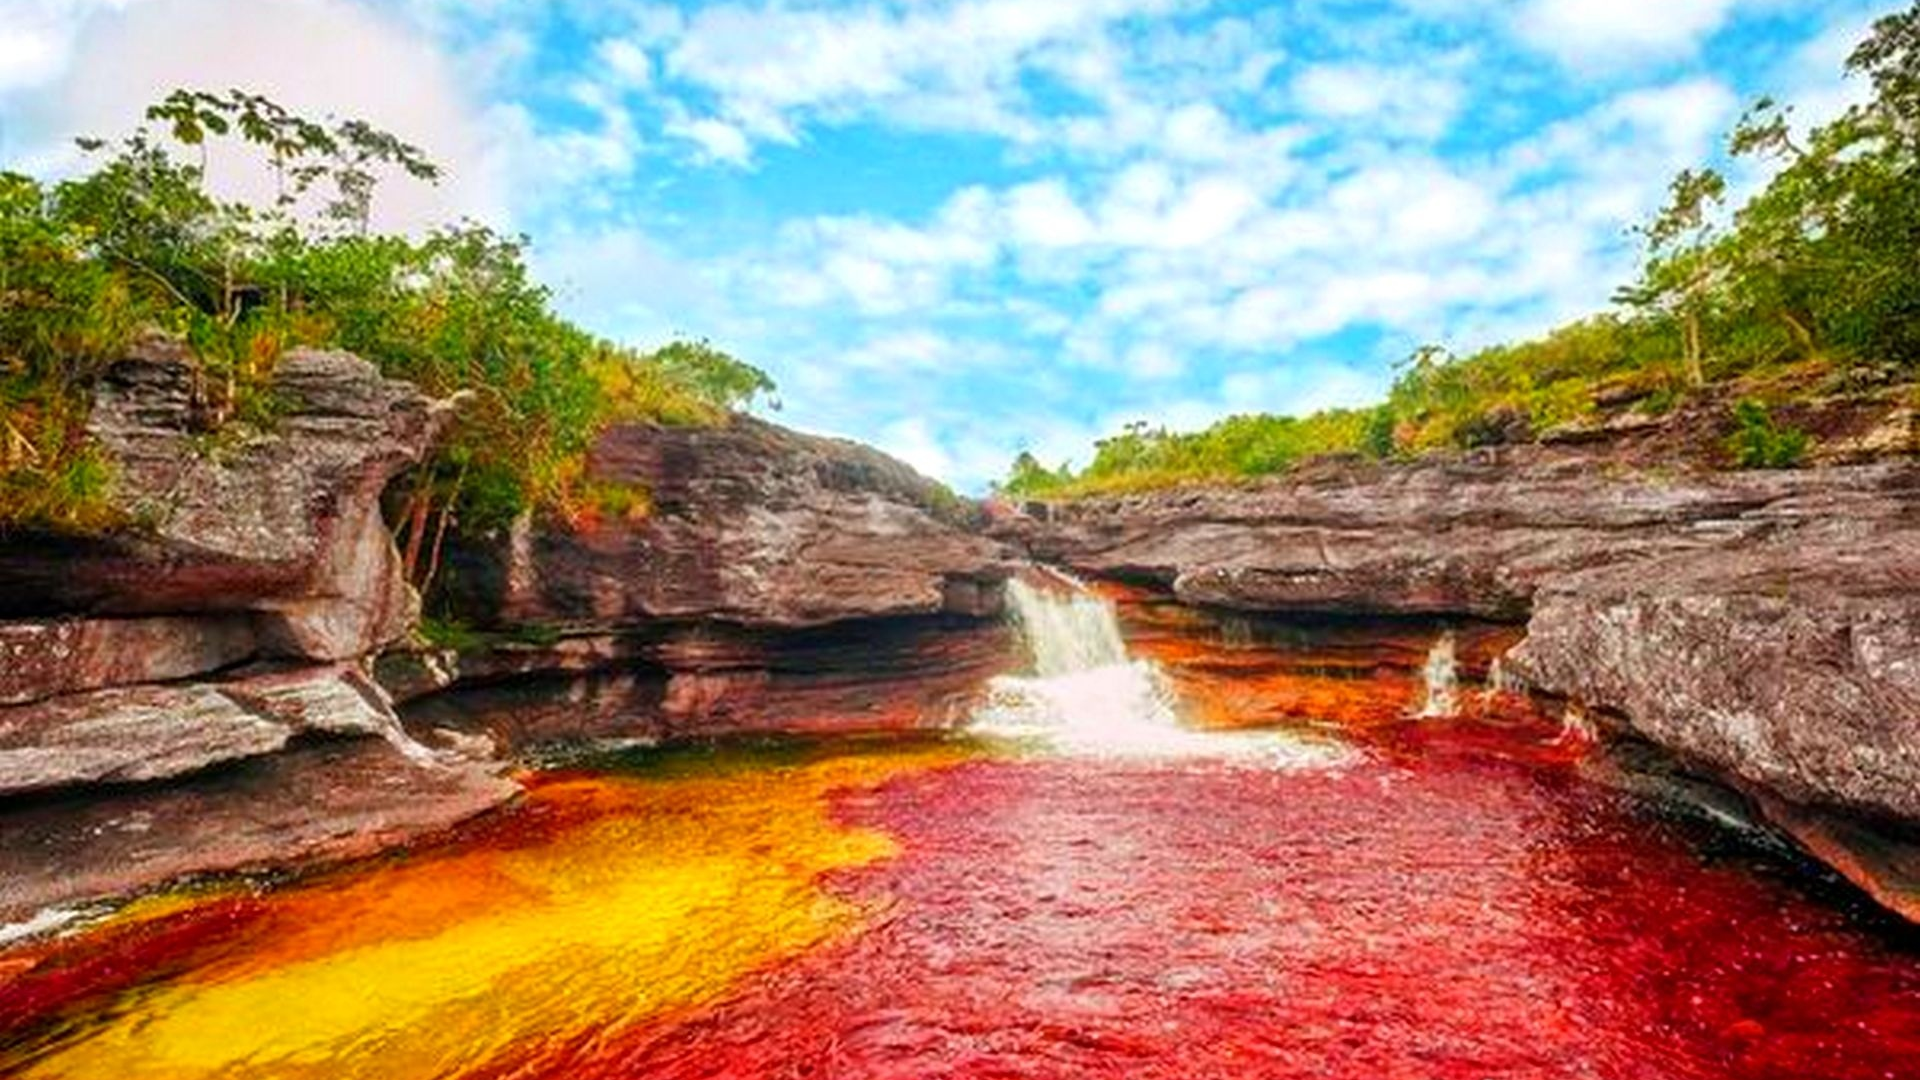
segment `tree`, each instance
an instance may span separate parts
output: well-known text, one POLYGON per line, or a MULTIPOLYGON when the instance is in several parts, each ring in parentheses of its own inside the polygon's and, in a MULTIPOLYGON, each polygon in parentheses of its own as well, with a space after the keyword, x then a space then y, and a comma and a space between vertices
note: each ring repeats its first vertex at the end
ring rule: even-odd
MULTIPOLYGON (((607 497, 585 478, 585 453, 604 426, 617 418, 712 424, 775 389, 765 373, 703 342, 680 342, 647 356, 605 341, 562 319, 528 266, 527 241, 470 222, 434 230, 422 238, 373 234, 370 207, 381 180, 394 173, 430 183, 441 174, 419 149, 361 120, 302 117, 255 93, 177 90, 149 109, 143 126, 118 141, 82 140, 96 162, 92 171, 49 189, 25 177, 0 174, 0 525, 100 526, 81 504, 102 502, 103 472, 84 435, 90 386, 100 362, 118 355, 137 328, 153 325, 184 336, 200 361, 210 425, 272 423, 271 372, 283 348, 298 345, 344 348, 460 407, 431 459, 410 473, 399 499, 398 527, 409 575, 422 588, 432 582, 442 542, 454 526, 483 530, 539 507, 570 520, 583 500, 607 497), (273 197, 251 203, 221 199, 208 182, 206 147, 223 138, 259 155, 276 180, 273 197)), ((643 504, 637 493, 622 492, 628 507, 643 504)))
POLYGON ((1725 272, 1725 253, 1715 242, 1716 226, 1712 212, 1724 203, 1726 189, 1725 177, 1713 169, 1684 170, 1669 186, 1669 201, 1651 222, 1637 230, 1645 239, 1647 260, 1640 283, 1621 290, 1616 298, 1637 307, 1661 311, 1680 320, 1683 332, 1683 359, 1690 383, 1697 387, 1706 384, 1704 327, 1712 292, 1725 272))
POLYGON ((1057 470, 1048 470, 1031 452, 1022 451, 1014 461, 1007 479, 998 486, 999 492, 1014 497, 1035 497, 1047 495, 1060 487, 1070 473, 1070 467, 1065 463, 1057 470))

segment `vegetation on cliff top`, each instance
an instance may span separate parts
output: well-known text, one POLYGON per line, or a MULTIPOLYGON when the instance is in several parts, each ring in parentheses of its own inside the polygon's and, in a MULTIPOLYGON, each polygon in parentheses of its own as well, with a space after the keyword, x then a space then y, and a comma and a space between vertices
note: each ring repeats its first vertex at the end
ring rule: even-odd
POLYGON ((453 516, 470 528, 504 521, 537 504, 568 516, 630 512, 635 494, 600 490, 583 477, 584 453, 602 426, 620 419, 709 424, 773 389, 765 374, 701 342, 682 341, 645 355, 600 339, 563 319, 528 269, 526 241, 466 222, 416 237, 376 234, 371 227, 373 201, 383 177, 434 183, 440 171, 420 150, 359 120, 312 121, 252 93, 179 91, 147 111, 149 125, 117 143, 82 140, 95 165, 83 175, 52 185, 0 172, 0 530, 16 526, 81 532, 111 524, 111 468, 85 436, 91 385, 143 329, 157 328, 186 338, 203 364, 208 409, 220 424, 272 425, 271 374, 277 357, 294 346, 347 348, 437 397, 462 396, 456 419, 429 466, 415 473, 401 509, 401 535, 412 567, 453 516), (216 142, 251 154, 271 192, 251 201, 222 199, 210 180, 208 147, 216 142))
MULTIPOLYGON (((1772 182, 1729 216, 1724 213, 1728 181, 1714 169, 1689 170, 1673 180, 1666 209, 1638 232, 1646 248, 1640 279, 1618 292, 1619 310, 1563 326, 1537 340, 1488 348, 1461 358, 1436 345, 1419 349, 1403 365, 1386 401, 1372 410, 1335 410, 1304 417, 1235 416, 1199 433, 1181 434, 1137 424, 1101 443, 1088 466, 1049 468, 1029 454, 1019 456, 1000 490, 1021 497, 1068 497, 1273 474, 1314 456, 1349 453, 1384 459, 1530 439, 1550 430, 1587 423, 1605 402, 1630 403, 1641 413, 1661 414, 1693 395, 1739 399, 1755 384, 1781 399, 1916 377, 1920 372, 1920 4, 1880 20, 1848 59, 1848 74, 1871 80, 1873 97, 1800 139, 1787 110, 1763 99, 1743 119, 1729 141, 1733 156, 1772 162, 1772 182)), ((1741 401, 1727 409, 1726 461, 1742 467, 1780 467, 1796 463, 1808 448, 1805 435, 1776 427, 1763 402, 1741 401)))

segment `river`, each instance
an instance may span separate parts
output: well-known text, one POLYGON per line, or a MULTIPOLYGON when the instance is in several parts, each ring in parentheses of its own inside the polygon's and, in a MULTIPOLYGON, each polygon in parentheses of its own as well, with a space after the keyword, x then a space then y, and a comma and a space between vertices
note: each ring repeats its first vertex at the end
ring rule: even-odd
POLYGON ((1913 935, 1790 855, 1591 780, 1582 733, 1541 712, 1462 710, 1450 638, 1435 639, 1422 696, 1393 720, 1360 727, 1193 723, 1197 705, 1158 663, 1128 653, 1108 602, 1062 581, 1015 588, 1033 670, 996 682, 970 730, 920 738, 733 743, 555 758, 528 772, 522 800, 429 846, 286 880, 223 881, 138 899, 80 933, 0 952, 0 1075, 71 1080, 696 1077, 973 1078, 1674 1078, 1892 1080, 1920 1062, 1920 952, 1913 935))

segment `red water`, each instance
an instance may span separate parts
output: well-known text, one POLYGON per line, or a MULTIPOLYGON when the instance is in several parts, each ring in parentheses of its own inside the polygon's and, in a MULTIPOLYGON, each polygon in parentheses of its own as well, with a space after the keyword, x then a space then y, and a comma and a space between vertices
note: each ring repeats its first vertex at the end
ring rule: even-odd
POLYGON ((1037 1078, 1582 1078, 1839 1080, 1920 1077, 1920 956, 1904 933, 1834 896, 1808 894, 1799 868, 1740 857, 1718 859, 1689 828, 1648 817, 1618 796, 1580 781, 1527 733, 1501 735, 1524 753, 1501 753, 1483 729, 1452 745, 1426 731, 1416 768, 1400 753, 1333 773, 1278 773, 1221 764, 1149 767, 1062 761, 982 761, 902 779, 839 806, 848 821, 881 827, 902 839, 904 857, 835 880, 836 890, 887 905, 877 924, 852 940, 758 973, 723 1002, 618 1034, 598 1032, 488 1070, 497 1077, 1037 1078))
MULTIPOLYGON (((1332 771, 1277 772, 1230 762, 1113 763, 937 754, 878 787, 839 786, 831 810, 844 827, 863 826, 892 836, 897 856, 828 875, 824 885, 853 909, 873 914, 849 932, 713 982, 713 994, 666 995, 661 989, 728 969, 719 955, 753 955, 746 915, 690 920, 709 940, 679 940, 641 967, 658 984, 630 981, 597 989, 572 921, 527 936, 501 971, 503 982, 457 1008, 502 1013, 452 1050, 404 1027, 280 1059, 196 1043, 236 1037, 253 1026, 295 1034, 322 1005, 275 1001, 264 1012, 184 1032, 189 1054, 162 1059, 162 1031, 184 1017, 234 1017, 205 995, 247 990, 232 968, 278 971, 320 948, 290 921, 392 894, 410 912, 443 878, 474 910, 447 910, 448 928, 510 906, 526 885, 491 894, 495 849, 556 878, 596 865, 538 813, 479 827, 421 863, 375 863, 303 893, 218 901, 76 946, 78 958, 0 991, 0 1051, 5 1031, 68 1001, 60 1044, 98 1057, 44 1058, 45 1075, 94 1077, 75 1063, 120 1060, 131 1076, 409 1076, 592 1078, 1579 1078, 1579 1080, 1890 1080, 1920 1076, 1920 950, 1914 937, 1804 866, 1733 846, 1722 833, 1652 815, 1626 797, 1578 778, 1580 747, 1530 723, 1423 722, 1370 730, 1363 759, 1332 771)), ((634 868, 664 863, 693 799, 787 790, 803 802, 742 803, 713 820, 742 832, 715 848, 768 864, 752 872, 702 853, 684 874, 735 873, 740 886, 811 872, 782 844, 806 800, 799 773, 739 771, 704 786, 670 778, 578 805, 631 825, 600 835, 634 868)), ((382 971, 427 986, 436 973, 378 964, 377 935, 295 969, 327 986, 327 971, 382 971)), ((391 919, 406 935, 432 936, 434 912, 391 919)), ((600 909, 594 919, 651 926, 654 912, 600 909)), ((429 1022, 382 1013, 393 1026, 429 1022)))

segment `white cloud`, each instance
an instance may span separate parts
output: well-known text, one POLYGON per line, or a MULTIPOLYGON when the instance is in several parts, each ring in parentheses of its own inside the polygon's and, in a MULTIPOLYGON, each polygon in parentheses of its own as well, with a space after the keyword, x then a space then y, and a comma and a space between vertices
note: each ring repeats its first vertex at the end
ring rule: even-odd
POLYGON ((1388 134, 1401 134, 1433 140, 1448 131, 1463 104, 1464 88, 1451 77, 1434 74, 1425 67, 1390 68, 1368 63, 1320 63, 1305 68, 1296 75, 1291 90, 1300 107, 1312 115, 1355 124, 1388 134))
POLYGON ((1665 57, 1689 53, 1728 20, 1738 0, 1527 0, 1519 6, 1514 23, 1518 35, 1529 44, 1569 64, 1581 66, 1617 63, 1651 57, 1665 57))
POLYGON ((724 121, 711 118, 676 118, 668 122, 665 128, 667 134, 684 138, 694 143, 706 159, 737 166, 744 166, 750 162, 752 155, 751 145, 745 133, 739 128, 724 121))
POLYGON ((1057 0, 1042 4, 1021 0, 959 0, 953 3, 899 8, 873 6, 834 11, 727 3, 700 9, 676 29, 664 53, 663 70, 674 79, 700 88, 717 98, 717 115, 751 138, 793 142, 799 125, 816 116, 835 117, 887 109, 891 121, 941 129, 987 132, 1030 142, 1040 131, 1021 117, 1019 80, 1022 61, 1049 44, 1082 42, 1116 19, 1170 7, 1174 0, 1057 0))
POLYGON ((653 61, 645 49, 632 41, 623 39, 609 39, 601 42, 596 48, 596 55, 613 77, 617 85, 629 89, 644 89, 653 82, 653 61))
POLYGON ((1148 380, 1161 380, 1173 378, 1183 373, 1185 369, 1185 363, 1175 349, 1162 342, 1149 341, 1136 344, 1127 354, 1125 366, 1128 373, 1148 380))
POLYGON ((501 157, 489 139, 479 110, 440 49, 404 24, 344 0, 262 0, 248 5, 244 19, 224 0, 148 0, 144 3, 94 4, 95 16, 80 24, 58 74, 39 91, 28 115, 41 141, 34 159, 45 168, 62 160, 66 140, 80 133, 112 134, 132 129, 145 107, 178 87, 242 87, 263 93, 300 112, 362 117, 419 145, 448 169, 449 181, 439 189, 399 181, 388 185, 374 201, 377 224, 408 229, 468 214, 498 220, 506 216, 501 157))
POLYGON ((877 442, 880 449, 900 459, 923 473, 936 477, 955 475, 954 461, 924 417, 910 417, 887 424, 880 432, 877 442))
POLYGON ((603 333, 644 345, 699 331, 689 320, 711 316, 721 302, 697 269, 651 235, 632 225, 606 225, 589 231, 560 229, 537 238, 531 254, 538 278, 553 287, 558 305, 603 333))
POLYGON ((1041 248, 1061 248, 1085 245, 1093 240, 1096 232, 1094 223, 1076 203, 1063 182, 1058 178, 1017 186, 1007 193, 1005 210, 1014 243, 1041 248))

